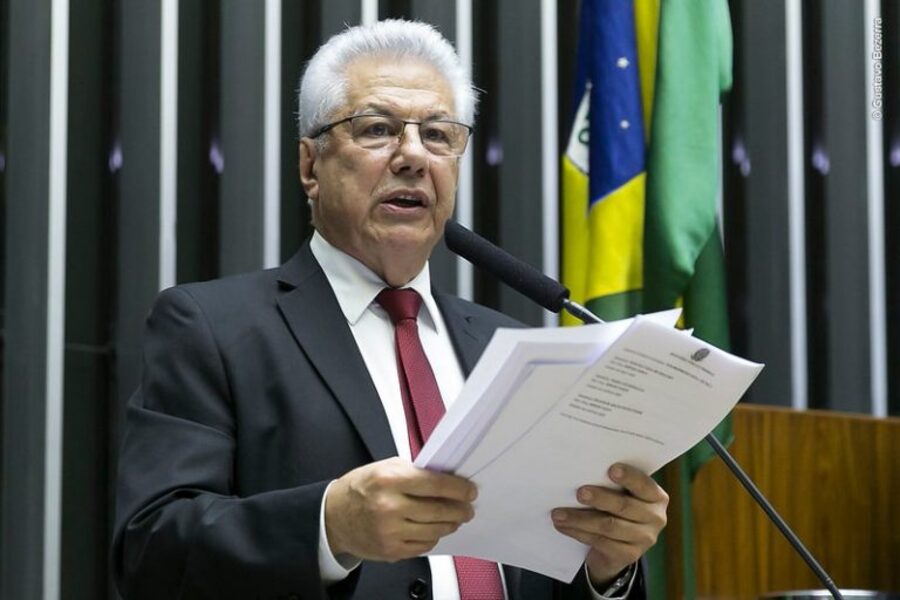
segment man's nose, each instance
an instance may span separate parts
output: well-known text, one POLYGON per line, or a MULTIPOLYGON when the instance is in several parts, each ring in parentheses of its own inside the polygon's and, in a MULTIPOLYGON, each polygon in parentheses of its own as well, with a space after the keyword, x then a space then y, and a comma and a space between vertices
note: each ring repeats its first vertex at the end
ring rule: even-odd
POLYGON ((430 153, 423 144, 420 135, 418 124, 406 124, 398 142, 397 147, 392 157, 391 166, 395 173, 406 171, 422 174, 427 170, 431 157, 430 153))

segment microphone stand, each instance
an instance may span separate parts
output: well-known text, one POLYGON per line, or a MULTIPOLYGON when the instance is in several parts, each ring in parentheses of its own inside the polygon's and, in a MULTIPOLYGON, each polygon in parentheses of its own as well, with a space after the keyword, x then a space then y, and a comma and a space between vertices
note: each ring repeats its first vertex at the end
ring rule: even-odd
MULTIPOLYGON (((757 487, 725 448, 713 434, 709 433, 704 438, 765 513, 812 570, 816 576, 832 595, 835 599, 843 600, 842 594, 830 577, 757 487)), ((563 302, 563 308, 572 315, 585 323, 601 323, 605 322, 586 308, 566 298, 563 302)))

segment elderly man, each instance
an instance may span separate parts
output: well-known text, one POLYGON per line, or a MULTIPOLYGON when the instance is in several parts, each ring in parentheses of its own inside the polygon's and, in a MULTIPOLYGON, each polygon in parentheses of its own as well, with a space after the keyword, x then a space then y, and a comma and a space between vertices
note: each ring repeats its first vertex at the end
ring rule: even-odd
POLYGON ((471 130, 476 96, 451 46, 431 27, 418 23, 389 21, 349 29, 328 41, 312 59, 303 78, 300 95, 300 175, 311 206, 315 235, 280 269, 172 288, 161 293, 147 321, 142 382, 129 405, 120 471, 113 556, 119 589, 126 598, 459 598, 463 600, 634 597, 643 595, 636 561, 652 545, 665 522, 666 494, 649 477, 625 465, 614 466, 609 475, 624 491, 586 485, 573 491, 572 504, 549 513, 558 531, 590 546, 582 573, 569 585, 518 569, 465 557, 422 557, 443 537, 472 519, 477 489, 464 478, 414 468, 411 462, 498 326, 518 326, 497 312, 432 291, 427 260, 453 210, 459 163, 471 130))

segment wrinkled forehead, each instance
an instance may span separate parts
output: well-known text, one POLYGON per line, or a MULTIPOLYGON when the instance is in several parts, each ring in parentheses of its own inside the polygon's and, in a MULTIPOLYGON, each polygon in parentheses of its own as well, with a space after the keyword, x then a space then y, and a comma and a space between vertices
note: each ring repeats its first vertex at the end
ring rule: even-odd
POLYGON ((456 112, 453 91, 448 79, 433 65, 421 59, 392 56, 370 56, 353 60, 345 70, 346 89, 344 106, 338 111, 347 114, 368 110, 401 116, 414 114, 421 118, 424 113, 432 117, 454 117, 456 112))

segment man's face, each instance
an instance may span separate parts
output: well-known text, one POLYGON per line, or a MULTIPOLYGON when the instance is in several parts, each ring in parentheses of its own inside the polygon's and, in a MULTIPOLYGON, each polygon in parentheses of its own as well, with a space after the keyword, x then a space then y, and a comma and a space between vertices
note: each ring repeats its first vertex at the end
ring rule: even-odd
MULTIPOLYGON (((354 143, 347 123, 323 135, 330 136, 321 152, 308 137, 301 141, 301 177, 307 195, 312 201, 313 221, 317 229, 331 244, 358 259, 393 286, 405 284, 421 269, 441 235, 446 221, 453 213, 459 158, 434 156, 421 144, 417 125, 407 125, 400 144, 374 150, 365 149, 354 143)), ((410 121, 455 117, 452 90, 442 75, 428 64, 420 61, 373 57, 357 60, 347 68, 347 104, 332 117, 332 121, 362 113, 386 114, 410 121)))

